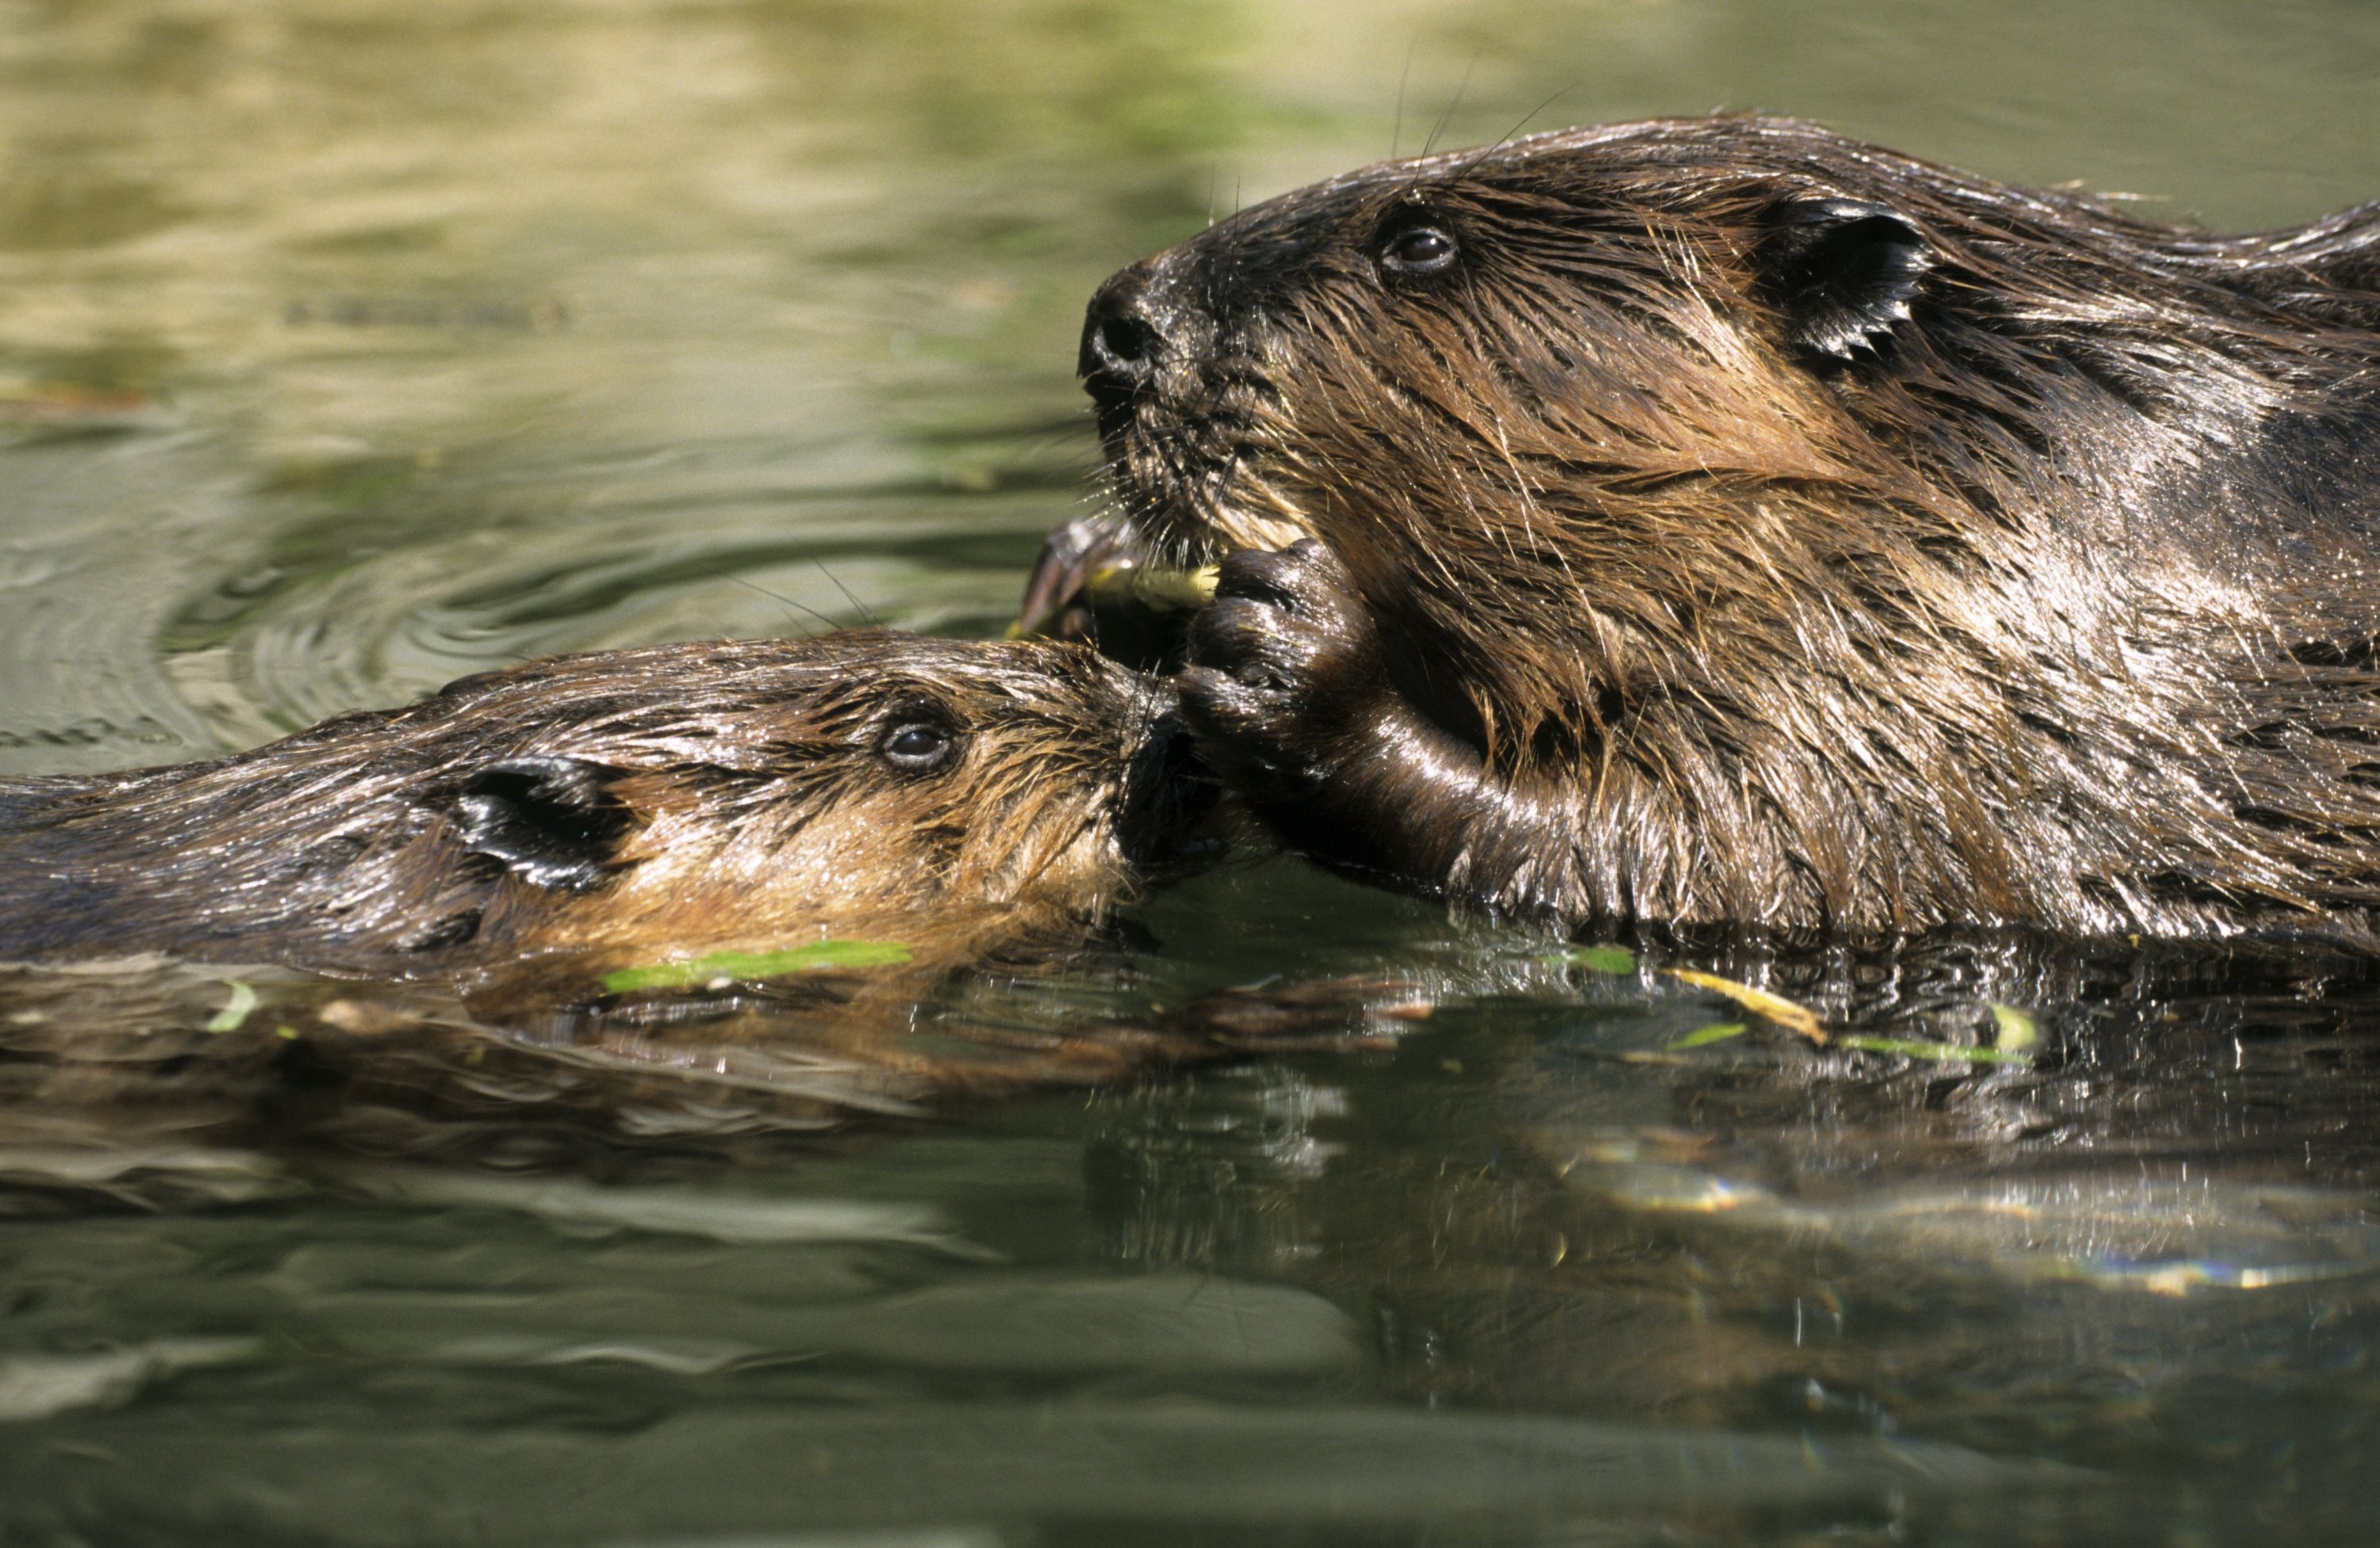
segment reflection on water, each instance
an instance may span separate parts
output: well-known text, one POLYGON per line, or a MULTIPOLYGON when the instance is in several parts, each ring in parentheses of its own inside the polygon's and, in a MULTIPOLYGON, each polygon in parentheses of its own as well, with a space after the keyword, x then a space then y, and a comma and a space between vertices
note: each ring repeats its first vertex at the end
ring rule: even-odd
MULTIPOLYGON (((549 1048, 501 1041, 479 1059, 385 1025, 332 1044, 305 1008, 355 989, 255 974, 256 1015, 301 1030, 294 1066, 275 1032, 167 1030, 222 1012, 226 969, 114 969, 121 988, 37 999, 51 1020, 9 1023, 10 1089, 41 1095, 0 1148, 0 1520, 35 1542, 107 1529, 133 1540, 638 1542, 897 1527, 981 1533, 980 1541, 1483 1542, 2028 1542, 2334 1541, 2371 1523, 2358 1464, 2380 1409, 2367 1353, 2380 1332, 2380 1222, 2371 1206, 2380 969, 2359 959, 2263 949, 2078 948, 2019 937, 1938 942, 1892 954, 1640 951, 1630 972, 1597 971, 1521 931, 1449 926, 1429 909, 1273 865, 1217 871, 1142 908, 1136 969, 1007 993, 1011 1031, 1184 1004, 1258 953, 1296 981, 1396 966, 1436 1012, 1387 1038, 893 1128, 756 1126, 749 1095, 645 1067, 590 1088, 555 1080, 549 1048), (2038 1031, 2029 1062, 1976 1066, 1817 1046, 1774 1027, 1695 1042, 1728 1006, 1654 971, 1680 963, 1764 984, 1878 1039, 1987 1043, 1996 1003, 2028 1006, 2038 1031), (148 1032, 98 1028, 118 997, 148 1032)), ((1002 993, 978 982, 948 1002, 953 1016, 989 1016, 1002 993)))
MULTIPOLYGON (((1394 977, 1439 1008, 1336 1047, 916 1118, 936 1090, 704 1041, 700 1019, 585 1042, 416 1005, 393 1020, 324 1012, 351 988, 258 974, 255 1018, 225 1032, 225 977, 174 969, 0 993, 0 1540, 31 1542, 2143 1542, 2360 1541, 2374 1525, 2362 1474, 2377 1426, 2380 977, 2370 964, 2278 951, 2069 950, 2019 939, 1938 943, 1898 957, 1677 953, 1884 1039, 1988 1044, 1994 1001, 2035 1013, 2032 1063, 1981 1066, 1806 1045, 1765 1027, 1694 1042, 1741 1012, 1667 979, 1548 962, 1548 943, 1267 863, 1223 868, 1140 908, 1110 959, 1051 976, 953 985, 910 1028, 911 1047, 1048 1078, 1034 1051, 1084 1029, 1174 1025, 1226 985, 1394 977)), ((530 653, 857 620, 983 634, 1005 620, 1043 530, 1083 508, 1096 452, 1070 372, 1081 300, 1108 271, 1237 204, 1380 154, 1538 126, 1724 105, 1791 111, 1997 176, 2146 195, 2148 213, 2238 225, 2301 219, 2380 193, 2380 13, 2344 2, 1843 6, 1805 0, 1343 0, 1284 8, 1215 0, 626 0, 580 7, 355 0, 21 1, 0 35, 0 774, 118 767, 218 751, 530 653)))

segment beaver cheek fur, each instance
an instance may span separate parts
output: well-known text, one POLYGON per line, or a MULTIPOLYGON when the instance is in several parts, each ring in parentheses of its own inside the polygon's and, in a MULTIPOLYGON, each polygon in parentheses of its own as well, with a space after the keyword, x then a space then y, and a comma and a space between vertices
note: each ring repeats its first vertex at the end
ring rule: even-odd
POLYGON ((1059 935, 1134 892, 1139 877, 1101 786, 1087 785, 1070 800, 1062 776, 1054 798, 1026 806, 957 781, 942 790, 862 788, 786 803, 789 822, 771 813, 728 827, 702 801, 663 795, 611 860, 615 876, 597 893, 560 899, 533 931, 537 949, 615 947, 650 953, 658 943, 693 943, 703 951, 801 941, 821 935, 898 942, 919 951, 963 936, 974 944, 966 953, 1059 935))
POLYGON ((2380 876, 2380 207, 2269 236, 2222 238, 2143 224, 2067 195, 2006 189, 1796 124, 1725 117, 1564 132, 1477 153, 1371 168, 1255 208, 1119 276, 1093 303, 1085 348, 1121 507, 1152 545, 1192 559, 1243 546, 1283 551, 1226 565, 1214 610, 1194 630, 1186 707, 1209 757, 1303 849, 1512 914, 1887 934, 1946 924, 2030 924, 2082 933, 2304 931, 2370 942, 2380 876))

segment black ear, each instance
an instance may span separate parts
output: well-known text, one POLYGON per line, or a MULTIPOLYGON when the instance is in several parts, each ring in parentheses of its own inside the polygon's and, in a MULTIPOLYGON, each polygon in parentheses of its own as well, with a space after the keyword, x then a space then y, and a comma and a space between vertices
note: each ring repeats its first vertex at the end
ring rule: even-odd
POLYGON ((629 812, 606 791, 618 771, 577 759, 531 757, 491 764, 475 772, 455 802, 455 820, 466 848, 499 860, 514 872, 537 885, 576 891, 592 888, 606 875, 617 841, 629 825, 629 812))
POLYGON ((1887 208, 1849 200, 1815 199, 1790 201, 1774 213, 1772 233, 1762 252, 1768 293, 1785 317, 1790 342, 1808 354, 1847 360, 1876 346, 1911 315, 1911 305, 1934 258, 1918 231, 1887 208))

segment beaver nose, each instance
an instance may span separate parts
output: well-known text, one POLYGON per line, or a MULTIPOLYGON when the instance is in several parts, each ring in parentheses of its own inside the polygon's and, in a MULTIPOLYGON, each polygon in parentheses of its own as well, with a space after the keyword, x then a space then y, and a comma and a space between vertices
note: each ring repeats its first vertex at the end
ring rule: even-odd
POLYGON ((1157 372, 1163 342, 1149 301, 1147 270, 1137 265, 1115 275, 1097 292, 1089 304, 1078 361, 1078 372, 1095 393, 1102 388, 1129 392, 1148 384, 1157 372))

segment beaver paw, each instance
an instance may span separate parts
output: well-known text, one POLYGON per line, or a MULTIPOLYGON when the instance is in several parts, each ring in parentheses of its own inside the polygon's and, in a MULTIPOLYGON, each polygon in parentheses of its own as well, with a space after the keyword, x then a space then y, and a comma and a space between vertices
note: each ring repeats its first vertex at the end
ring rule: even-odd
POLYGON ((1228 555, 1220 566, 1214 600, 1191 623, 1188 665, 1180 676, 1184 712, 1204 756, 1215 772, 1251 795, 1274 798, 1303 794, 1328 781, 1369 731, 1385 688, 1376 628, 1341 559, 1327 546, 1310 538, 1279 552, 1244 551, 1228 555))

